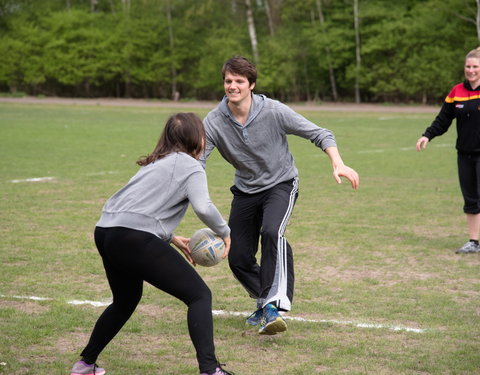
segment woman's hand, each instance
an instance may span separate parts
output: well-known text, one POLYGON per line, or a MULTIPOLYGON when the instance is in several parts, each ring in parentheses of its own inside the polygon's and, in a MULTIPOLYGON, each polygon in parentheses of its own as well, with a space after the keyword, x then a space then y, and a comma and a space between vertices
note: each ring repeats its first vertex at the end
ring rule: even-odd
POLYGON ((425 149, 429 141, 429 139, 427 137, 423 136, 419 138, 416 144, 416 149, 417 151, 421 151, 421 150, 425 149))
POLYGON ((222 258, 223 259, 225 259, 228 255, 230 250, 231 242, 230 236, 226 236, 228 237, 223 237, 223 242, 224 240, 225 246, 224 254, 222 258))
POLYGON ((196 266, 196 264, 191 255, 191 252, 188 246, 189 242, 190 242, 190 238, 187 238, 179 236, 173 236, 171 240, 171 243, 177 247, 184 254, 187 259, 192 265, 196 266))

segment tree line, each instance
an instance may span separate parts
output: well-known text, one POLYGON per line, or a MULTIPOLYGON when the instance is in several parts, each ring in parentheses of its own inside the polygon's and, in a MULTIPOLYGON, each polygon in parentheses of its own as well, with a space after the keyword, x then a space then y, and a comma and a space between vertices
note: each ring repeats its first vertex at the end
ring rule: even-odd
POLYGON ((224 60, 235 55, 243 55, 256 63, 259 74, 256 91, 284 101, 330 101, 435 103, 442 99, 454 84, 463 80, 463 65, 465 54, 480 44, 480 0, 136 0, 0 0, 0 92, 9 93, 23 92, 32 95, 87 97, 135 97, 165 99, 219 99, 223 92, 220 70, 224 60))

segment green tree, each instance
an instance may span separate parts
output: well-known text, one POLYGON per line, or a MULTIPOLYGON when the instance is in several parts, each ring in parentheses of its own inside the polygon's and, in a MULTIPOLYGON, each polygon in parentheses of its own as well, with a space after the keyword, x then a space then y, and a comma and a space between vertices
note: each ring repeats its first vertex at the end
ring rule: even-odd
POLYGON ((33 94, 93 96, 97 95, 170 98, 178 91, 181 98, 218 99, 224 94, 219 73, 222 63, 232 55, 242 55, 255 60, 249 30, 255 29, 256 48, 259 56, 257 91, 285 101, 310 100, 354 100, 360 91, 363 101, 395 101, 438 102, 453 84, 463 78, 463 56, 479 44, 477 15, 480 8, 477 0, 397 0, 358 0, 357 34, 355 33, 353 0, 166 0, 0 0, 0 89, 11 91, 20 90, 33 94), (247 19, 247 4, 250 10, 250 25, 247 19))

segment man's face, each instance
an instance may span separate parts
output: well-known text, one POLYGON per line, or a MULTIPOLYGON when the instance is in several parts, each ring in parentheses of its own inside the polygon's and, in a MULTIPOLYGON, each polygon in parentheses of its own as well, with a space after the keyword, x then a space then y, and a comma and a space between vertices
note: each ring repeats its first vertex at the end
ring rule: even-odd
POLYGON ((225 93, 229 101, 236 104, 240 104, 242 102, 247 98, 249 98, 252 91, 255 85, 255 83, 250 84, 248 80, 245 76, 238 75, 227 71, 225 74, 224 83, 224 87, 225 93))

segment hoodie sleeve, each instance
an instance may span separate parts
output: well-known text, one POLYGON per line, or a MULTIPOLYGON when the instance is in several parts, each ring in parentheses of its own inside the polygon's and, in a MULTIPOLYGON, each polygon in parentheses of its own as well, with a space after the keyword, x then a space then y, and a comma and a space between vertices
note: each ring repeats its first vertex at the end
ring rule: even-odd
POLYGON ((218 235, 222 237, 227 237, 230 233, 230 229, 218 210, 211 200, 209 194, 207 180, 205 172, 202 170, 195 173, 193 173, 189 176, 186 187, 187 195, 194 211, 198 218, 218 235))
POLYGON ((205 148, 203 154, 200 156, 199 161, 203 168, 205 169, 206 167, 206 161, 210 155, 213 150, 215 149, 215 145, 212 139, 209 135, 209 129, 210 125, 209 121, 208 116, 203 120, 205 131, 206 136, 205 143, 205 148))
POLYGON ((334 134, 330 130, 318 126, 282 103, 278 102, 279 113, 282 118, 282 122, 286 133, 296 135, 309 140, 324 151, 329 147, 335 147, 337 146, 334 134))
POLYGON ((453 88, 452 90, 445 99, 445 100, 439 113, 435 119, 432 123, 425 131, 422 135, 426 137, 430 140, 445 133, 449 128, 452 122, 455 117, 455 105, 454 101, 455 93, 453 88))

